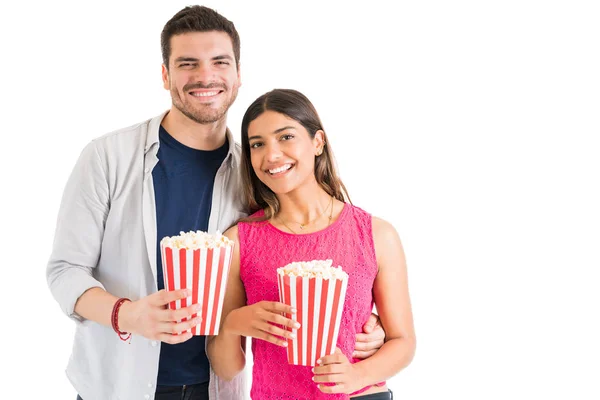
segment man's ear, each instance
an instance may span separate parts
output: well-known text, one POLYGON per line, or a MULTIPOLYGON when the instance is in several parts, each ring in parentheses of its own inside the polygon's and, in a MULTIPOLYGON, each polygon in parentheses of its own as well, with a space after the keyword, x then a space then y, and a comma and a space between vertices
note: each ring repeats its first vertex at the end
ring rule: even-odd
POLYGON ((168 71, 167 67, 163 64, 162 65, 162 75, 163 85, 164 89, 169 90, 170 90, 169 74, 168 71))

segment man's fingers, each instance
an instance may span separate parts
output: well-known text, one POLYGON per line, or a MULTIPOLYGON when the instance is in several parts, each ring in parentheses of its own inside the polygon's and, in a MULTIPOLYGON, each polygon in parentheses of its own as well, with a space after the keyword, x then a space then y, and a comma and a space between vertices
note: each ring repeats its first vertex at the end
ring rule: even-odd
POLYGON ((362 330, 366 333, 371 333, 375 328, 379 321, 379 319, 377 315, 372 313, 369 317, 367 321, 364 325, 362 330))
POLYGON ((169 291, 162 289, 153 295, 153 304, 157 306, 163 306, 173 301, 179 300, 188 297, 190 293, 189 289, 181 289, 173 291, 169 291))
POLYGON ((376 353, 377 350, 370 350, 368 351, 355 351, 353 354, 353 358, 361 359, 365 359, 371 356, 376 353))
POLYGON ((171 333, 177 333, 189 330, 190 329, 195 327, 202 322, 202 318, 198 316, 194 318, 192 318, 192 319, 172 324, 171 327, 171 333))
POLYGON ((376 340, 370 341, 360 341, 357 334, 357 341, 355 345, 355 350, 358 351, 368 351, 376 349, 378 349, 382 346, 384 342, 383 339, 376 340))
POLYGON ((172 344, 176 344, 184 342, 188 340, 193 336, 191 332, 187 332, 179 335, 177 335, 166 333, 162 333, 158 335, 158 339, 163 342, 165 343, 172 344))
POLYGON ((381 329, 377 329, 372 332, 373 333, 368 334, 364 333, 360 333, 356 334, 356 341, 359 342, 365 342, 363 343, 372 342, 382 342, 385 338, 385 332, 381 329))
POLYGON ((192 328, 199 324, 202 320, 200 316, 192 319, 180 322, 163 322, 158 325, 158 327, 160 334, 166 333, 167 334, 177 334, 192 328))
POLYGON ((193 315, 197 313, 201 310, 201 305, 197 304, 175 310, 167 309, 163 309, 159 311, 159 315, 160 321, 164 321, 175 322, 181 320, 185 318, 189 318, 193 315))

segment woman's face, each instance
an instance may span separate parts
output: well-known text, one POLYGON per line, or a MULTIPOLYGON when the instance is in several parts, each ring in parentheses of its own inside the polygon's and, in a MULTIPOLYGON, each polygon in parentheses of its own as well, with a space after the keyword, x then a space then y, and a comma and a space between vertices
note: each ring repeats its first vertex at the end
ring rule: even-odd
POLYGON ((315 157, 322 150, 323 142, 323 131, 318 131, 312 139, 307 130, 295 120, 283 114, 272 111, 266 111, 248 125, 248 136, 250 148, 250 158, 253 169, 258 178, 276 194, 284 194, 294 190, 306 183, 315 181, 314 167, 315 157))

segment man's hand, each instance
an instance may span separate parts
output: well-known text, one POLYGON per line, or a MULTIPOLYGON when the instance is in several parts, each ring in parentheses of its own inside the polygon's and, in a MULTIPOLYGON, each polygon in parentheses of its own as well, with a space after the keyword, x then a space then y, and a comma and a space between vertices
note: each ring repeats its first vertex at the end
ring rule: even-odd
POLYGON ((190 291, 186 289, 174 291, 163 290, 135 301, 123 303, 119 312, 119 330, 140 335, 152 340, 159 340, 166 343, 175 344, 189 340, 192 336, 191 332, 177 334, 194 327, 202 321, 201 317, 194 314, 202 307, 198 304, 176 310, 172 310, 167 307, 170 302, 188 297, 190 291), (181 322, 176 321, 187 319, 181 322))
POLYGON ((363 333, 356 334, 356 341, 355 350, 353 354, 353 358, 365 359, 371 356, 384 345, 385 333, 381 325, 378 315, 372 313, 367 321, 363 326, 363 333))

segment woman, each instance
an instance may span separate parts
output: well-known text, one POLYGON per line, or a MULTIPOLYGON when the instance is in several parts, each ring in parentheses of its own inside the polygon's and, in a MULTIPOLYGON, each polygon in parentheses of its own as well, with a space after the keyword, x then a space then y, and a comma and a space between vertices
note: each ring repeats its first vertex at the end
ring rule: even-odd
POLYGON ((403 249, 395 229, 388 223, 346 202, 347 193, 335 170, 332 152, 316 110, 307 98, 297 91, 277 89, 260 96, 247 110, 242 121, 242 176, 246 199, 251 215, 224 233, 236 242, 225 300, 220 335, 209 339, 208 354, 215 373, 229 380, 244 368, 245 361, 244 336, 253 337, 252 350, 254 361, 251 396, 253 400, 286 398, 293 399, 391 399, 391 394, 383 382, 409 364, 415 352, 415 339, 403 249), (285 338, 293 336, 281 326, 300 327, 293 320, 283 317, 282 313, 292 314, 295 310, 279 302, 276 269, 294 261, 306 261, 316 259, 331 259, 349 274, 348 286, 335 355, 324 356, 315 368, 287 364, 285 338), (386 334, 386 342, 372 357, 362 360, 352 358, 355 337, 371 313, 374 301, 386 334))

